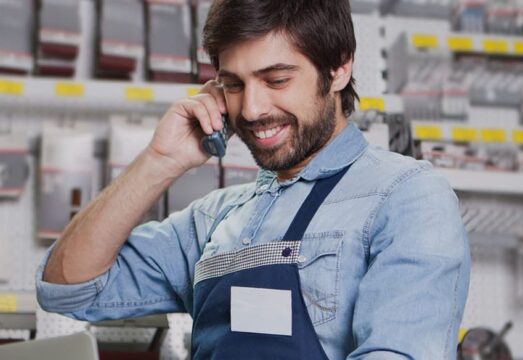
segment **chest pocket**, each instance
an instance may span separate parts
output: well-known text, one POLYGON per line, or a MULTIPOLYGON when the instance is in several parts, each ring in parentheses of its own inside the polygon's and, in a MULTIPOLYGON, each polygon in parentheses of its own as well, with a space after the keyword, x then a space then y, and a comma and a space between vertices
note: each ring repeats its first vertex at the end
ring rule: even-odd
POLYGON ((306 306, 311 319, 314 325, 318 325, 329 321, 335 318, 336 313, 338 290, 338 282, 342 241, 344 233, 341 231, 333 231, 321 233, 307 234, 303 238, 300 250, 300 257, 298 265, 302 291, 306 306))

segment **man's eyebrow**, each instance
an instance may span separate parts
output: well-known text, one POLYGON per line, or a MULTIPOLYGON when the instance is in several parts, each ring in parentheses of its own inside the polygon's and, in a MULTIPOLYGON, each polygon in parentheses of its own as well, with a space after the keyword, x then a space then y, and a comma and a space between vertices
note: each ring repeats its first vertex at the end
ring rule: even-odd
MULTIPOLYGON (((300 66, 295 65, 279 63, 254 71, 253 74, 254 76, 259 77, 271 72, 278 71, 296 71, 300 70, 300 66)), ((237 75, 229 71, 222 69, 218 70, 218 76, 222 78, 224 77, 233 78, 239 78, 237 75)))
POLYGON ((295 65, 288 64, 278 63, 259 70, 254 71, 253 74, 256 76, 261 76, 274 71, 297 71, 301 68, 299 66, 295 65))
POLYGON ((237 78, 239 77, 235 74, 226 70, 220 69, 218 72, 218 77, 223 78, 221 77, 237 78))

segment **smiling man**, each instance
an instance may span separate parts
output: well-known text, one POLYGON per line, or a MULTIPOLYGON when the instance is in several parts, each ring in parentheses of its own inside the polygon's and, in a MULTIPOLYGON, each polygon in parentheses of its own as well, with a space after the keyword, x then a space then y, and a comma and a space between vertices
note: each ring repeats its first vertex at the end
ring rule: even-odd
POLYGON ((429 164, 369 146, 357 128, 346 119, 354 110, 355 93, 351 67, 356 46, 349 5, 347 0, 216 0, 212 7, 204 31, 204 44, 218 72, 218 79, 205 85, 200 95, 177 101, 163 117, 149 146, 116 181, 75 217, 48 255, 37 273, 38 298, 42 308, 82 320, 114 319, 164 312, 189 312, 193 318, 192 358, 197 359, 455 359, 457 335, 467 293, 470 262, 467 242, 456 197, 445 180, 433 172, 429 164), (136 226, 142 216, 172 182, 190 169, 203 164, 209 157, 200 147, 200 138, 222 128, 221 116, 228 113, 232 130, 245 142, 262 170, 254 183, 217 190, 164 220, 136 226))

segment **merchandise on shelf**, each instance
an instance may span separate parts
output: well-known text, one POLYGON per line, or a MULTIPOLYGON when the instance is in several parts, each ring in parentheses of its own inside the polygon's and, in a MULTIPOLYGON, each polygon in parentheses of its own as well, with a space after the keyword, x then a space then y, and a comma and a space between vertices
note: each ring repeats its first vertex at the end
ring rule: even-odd
POLYGON ((440 0, 436 1, 426 0, 399 0, 395 2, 391 11, 394 15, 420 18, 421 17, 449 20, 452 16, 452 12, 455 6, 456 0, 440 0))
POLYGON ((81 208, 88 204, 97 189, 92 188, 96 181, 96 163, 94 155, 94 134, 80 125, 69 124, 60 126, 55 123, 45 122, 42 135, 41 156, 37 236, 41 239, 58 239, 65 227, 81 208))
POLYGON ((111 79, 134 80, 132 81, 143 80, 144 67, 143 63, 144 59, 145 32, 143 6, 142 2, 138 0, 105 0, 99 1, 98 46, 95 74, 97 78, 111 79))
POLYGON ((473 33, 483 33, 496 34, 515 35, 523 34, 523 1, 519 0, 477 0, 475 1, 460 1, 456 14, 455 21, 457 29, 462 32, 473 33))
POLYGON ((23 192, 24 192, 29 174, 29 169, 27 160, 28 154, 28 142, 27 135, 19 131, 0 132, 0 200, 7 198, 11 199, 20 197, 23 192))
POLYGON ((76 61, 78 56, 81 38, 79 4, 79 0, 42 0, 41 5, 39 27, 39 35, 37 47, 37 60, 35 72, 37 75, 59 77, 74 77, 76 70, 76 61))
POLYGON ((22 75, 29 74, 33 71, 34 59, 32 50, 33 45, 34 7, 33 0, 9 0, 0 2, 0 73, 15 75, 22 75))
MULTIPOLYGON (((146 147, 151 140, 158 122, 157 118, 144 117, 133 121, 124 116, 112 116, 110 120, 109 152, 108 161, 108 175, 107 184, 115 179, 146 147)), ((144 217, 143 221, 162 219, 164 214, 164 203, 161 198, 147 213, 144 217)))
POLYGON ((197 25, 196 23, 197 35, 196 43, 197 51, 197 60, 198 82, 203 83, 207 81, 215 78, 216 74, 214 68, 211 64, 209 57, 204 50, 202 45, 203 39, 202 37, 204 25, 212 2, 211 0, 195 0, 197 25))
POLYGON ((149 51, 148 58, 148 70, 149 74, 148 78, 153 81, 164 82, 190 83, 192 79, 191 42, 191 10, 189 4, 184 0, 147 0, 148 6, 149 27, 148 36, 149 51))

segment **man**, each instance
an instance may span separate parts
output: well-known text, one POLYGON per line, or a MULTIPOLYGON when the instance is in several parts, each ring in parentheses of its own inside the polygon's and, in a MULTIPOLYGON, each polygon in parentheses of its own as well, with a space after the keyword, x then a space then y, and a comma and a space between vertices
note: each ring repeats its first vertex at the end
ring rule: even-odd
POLYGON ((218 81, 207 83, 200 95, 177 101, 162 119, 150 144, 125 172, 71 222, 37 274, 38 297, 42 308, 86 320, 112 319, 164 312, 189 312, 194 318, 192 349, 194 359, 455 359, 457 335, 468 287, 469 267, 468 248, 456 197, 445 180, 433 172, 429 164, 370 147, 355 126, 345 119, 353 111, 355 96, 351 72, 355 41, 348 0, 219 0, 212 5, 204 32, 204 44, 218 72, 218 81), (215 191, 160 223, 152 222, 134 228, 143 214, 179 175, 209 159, 200 146, 201 137, 221 128, 221 114, 227 112, 234 132, 246 143, 261 168, 257 182, 215 191))

